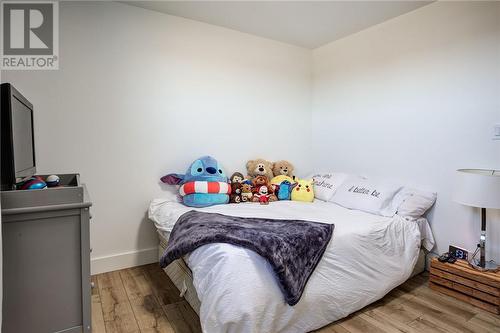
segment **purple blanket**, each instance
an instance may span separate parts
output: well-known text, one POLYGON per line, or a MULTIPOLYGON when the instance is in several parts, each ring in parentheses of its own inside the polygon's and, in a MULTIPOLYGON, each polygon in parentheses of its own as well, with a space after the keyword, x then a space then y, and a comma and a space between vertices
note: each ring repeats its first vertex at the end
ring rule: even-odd
POLYGON ((254 218, 242 218, 213 213, 206 213, 195 211, 189 211, 179 218, 170 234, 168 245, 160 261, 160 266, 164 268, 174 261, 204 245, 212 243, 226 243, 247 248, 254 251, 267 260, 272 267, 281 290, 287 303, 293 306, 299 301, 308 280, 321 258, 332 236, 334 225, 309 221, 254 218))

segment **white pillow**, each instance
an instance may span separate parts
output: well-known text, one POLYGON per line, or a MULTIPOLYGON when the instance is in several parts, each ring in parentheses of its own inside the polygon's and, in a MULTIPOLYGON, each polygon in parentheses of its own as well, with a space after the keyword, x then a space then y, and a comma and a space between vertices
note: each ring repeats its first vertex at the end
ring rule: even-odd
POLYGON ((437 197, 437 193, 408 187, 403 187, 394 198, 394 206, 396 207, 398 215, 405 216, 413 217, 417 218, 422 216, 432 207, 435 202, 437 197))
POLYGON ((391 217, 396 213, 397 207, 393 207, 393 199, 395 195, 401 188, 401 186, 389 183, 377 183, 358 176, 350 176, 337 189, 330 201, 350 209, 355 209, 379 215, 391 217))
POLYGON ((330 200, 337 189, 345 180, 349 176, 344 173, 335 172, 337 173, 317 173, 308 178, 313 178, 314 192, 315 198, 321 200, 326 201, 330 200))

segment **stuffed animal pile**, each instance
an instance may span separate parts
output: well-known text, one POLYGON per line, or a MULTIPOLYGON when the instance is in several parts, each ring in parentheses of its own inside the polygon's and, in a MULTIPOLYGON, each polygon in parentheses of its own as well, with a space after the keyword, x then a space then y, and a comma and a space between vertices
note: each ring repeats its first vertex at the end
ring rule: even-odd
MULTIPOLYGON (((312 180, 308 181, 299 179, 294 176, 294 166, 289 162, 284 160, 272 162, 262 159, 249 160, 246 165, 247 171, 247 176, 245 177, 239 172, 234 173, 231 177, 231 187, 241 189, 236 195, 241 197, 229 200, 233 203, 244 202, 258 202, 264 205, 280 200, 291 200, 308 202, 312 202, 314 199, 312 180), (233 184, 236 182, 241 183, 241 186, 233 184)), ((233 191, 232 197, 235 195, 233 191)))
POLYGON ((204 207, 218 204, 250 202, 257 202, 263 205, 280 200, 290 200, 308 202, 314 201, 313 180, 297 179, 293 174, 294 168, 290 162, 284 160, 273 162, 262 159, 249 160, 246 165, 247 171, 246 177, 241 172, 236 172, 228 179, 221 165, 213 157, 205 156, 194 161, 190 166, 185 174, 169 174, 161 178, 162 182, 173 185, 179 185, 179 193, 185 205, 195 207, 204 207))

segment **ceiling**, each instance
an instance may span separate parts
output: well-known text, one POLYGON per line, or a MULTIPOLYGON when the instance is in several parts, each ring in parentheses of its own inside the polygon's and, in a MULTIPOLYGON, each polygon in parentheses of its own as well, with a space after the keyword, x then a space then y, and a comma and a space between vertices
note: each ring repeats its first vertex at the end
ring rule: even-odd
POLYGON ((127 4, 168 14, 182 17, 228 28, 255 35, 303 47, 313 49, 346 36, 431 3, 433 1, 125 1, 121 1, 127 4))

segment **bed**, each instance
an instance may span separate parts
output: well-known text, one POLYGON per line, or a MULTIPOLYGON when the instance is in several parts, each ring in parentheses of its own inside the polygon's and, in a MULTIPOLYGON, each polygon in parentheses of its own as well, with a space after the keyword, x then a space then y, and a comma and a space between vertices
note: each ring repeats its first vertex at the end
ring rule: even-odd
MULTIPOLYGON (((231 204, 214 206, 195 210, 244 217, 253 217, 308 220, 336 224, 333 236, 320 262, 308 281, 301 299, 294 307, 286 304, 267 261, 250 250, 228 244, 218 243, 203 246, 166 267, 165 271, 195 311, 199 314, 202 327, 205 332, 306 332, 317 329, 352 313, 381 298, 410 277, 423 271, 425 264, 424 250, 431 250, 434 245, 434 240, 426 218, 386 217, 344 208, 331 202, 316 200, 312 203, 289 201, 274 202, 267 206, 255 204, 231 204)), ((149 216, 157 228, 160 240, 159 256, 164 252, 170 232, 179 217, 194 208, 184 206, 173 199, 158 199, 151 202, 149 216)))

